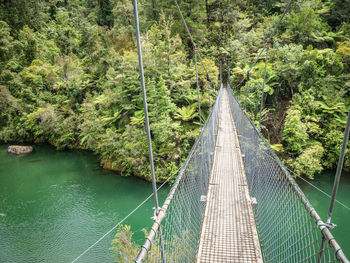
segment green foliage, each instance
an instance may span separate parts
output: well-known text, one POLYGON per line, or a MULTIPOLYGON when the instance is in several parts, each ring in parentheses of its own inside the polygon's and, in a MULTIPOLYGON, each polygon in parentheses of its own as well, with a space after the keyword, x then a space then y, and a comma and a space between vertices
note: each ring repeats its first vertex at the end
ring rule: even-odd
POLYGON ((139 246, 133 242, 132 238, 133 234, 132 230, 131 232, 131 227, 127 225, 120 225, 116 234, 112 242, 112 246, 109 250, 113 251, 113 256, 115 260, 115 262, 122 262, 129 263, 134 262, 134 261, 138 254, 139 250, 139 246))
MULTIPOLYGON (((35 14, 33 7, 41 11, 48 10, 49 16, 40 16, 34 21, 28 21, 26 17, 20 18, 19 4, 11 1, 7 4, 0 6, 1 15, 8 11, 15 17, 3 16, 5 21, 0 21, 0 107, 1 111, 0 130, 0 142, 21 141, 47 142, 60 149, 86 149, 98 154, 102 161, 116 167, 126 175, 136 175, 150 180, 150 170, 148 162, 148 149, 144 125, 143 105, 138 70, 138 58, 135 46, 133 7, 130 1, 101 0, 97 1, 73 1, 43 1, 24 5, 29 14, 35 14)), ((193 59, 188 58, 187 46, 176 31, 181 25, 173 19, 173 10, 164 9, 156 13, 148 13, 150 7, 146 4, 140 6, 140 20, 142 27, 148 26, 148 30, 142 36, 148 104, 157 177, 159 181, 165 180, 184 160, 198 132, 198 120, 193 59)), ((205 58, 203 62, 212 76, 218 74, 218 68, 213 60, 205 58)), ((204 88, 206 76, 200 66, 200 79, 203 93, 208 91, 204 88)), ((202 114, 209 110, 208 97, 203 97, 202 114)), ((194 26, 201 18, 199 5, 186 7, 198 11, 194 26)), ((167 6, 162 1, 161 6, 167 6)))
POLYGON ((187 122, 193 119, 198 116, 197 108, 196 105, 187 105, 189 106, 184 106, 181 108, 179 108, 175 114, 175 118, 181 120, 185 122, 187 122))
POLYGON ((97 15, 97 23, 102 26, 105 26, 112 27, 114 23, 114 18, 112 12, 112 6, 110 1, 108 0, 98 0, 98 7, 99 7, 97 15))
MULTIPOLYGON (((147 141, 145 137, 143 107, 138 70, 138 60, 134 36, 133 2, 125 0, 106 0, 82 1, 78 0, 30 1, 19 0, 0 2, 0 142, 19 141, 47 142, 60 149, 85 149, 96 153, 102 160, 112 164, 126 174, 150 178, 147 141)), ((280 25, 271 43, 263 101, 262 130, 285 158, 299 163, 295 171, 302 171, 301 157, 316 160, 315 148, 309 148, 320 144, 324 149, 321 159, 322 167, 335 168, 347 111, 350 104, 349 92, 350 88, 350 26, 347 14, 348 7, 341 1, 306 0, 293 2, 292 8, 280 25)), ((139 2, 140 19, 147 91, 154 151, 158 180, 162 181, 184 160, 198 133, 198 117, 193 48, 172 1, 168 0, 139 2)), ((275 0, 264 1, 188 0, 179 2, 195 41, 200 48, 203 62, 214 83, 218 84, 218 67, 220 59, 231 61, 231 80, 235 85, 239 83, 260 51, 287 3, 275 0)), ((263 55, 249 75, 247 110, 254 121, 258 122, 265 61, 263 55)), ((208 115, 209 97, 212 103, 215 92, 211 88, 209 96, 205 71, 199 61, 198 68, 203 120, 208 115)), ((247 86, 243 85, 238 92, 243 101, 247 86)), ((348 156, 344 167, 350 168, 348 156)), ((308 176, 320 170, 315 168, 308 176)))
POLYGON ((322 162, 322 158, 324 153, 324 149, 320 144, 316 144, 306 148, 301 155, 299 155, 294 161, 288 160, 287 163, 297 174, 301 175, 305 175, 311 179, 313 179, 314 174, 320 173, 323 169, 322 162))
POLYGON ((302 153, 307 142, 309 138, 307 132, 307 128, 306 124, 302 121, 301 112, 297 107, 291 108, 287 111, 287 115, 284 126, 282 135, 283 140, 287 143, 287 149, 292 153, 302 153))
MULTIPOLYGON (((112 247, 109 249, 113 251, 113 256, 116 262, 124 262, 122 263, 134 262, 140 250, 140 246, 133 241, 133 234, 130 226, 124 225, 120 225, 118 231, 114 238, 112 242, 112 247)), ((171 253, 167 253, 165 260, 168 262, 172 262, 176 259, 180 260, 180 262, 184 262, 194 255, 189 255, 190 252, 186 249, 191 239, 191 231, 185 230, 179 236, 173 235, 170 242, 165 242, 164 244, 168 249, 168 251, 174 251, 171 253), (181 255, 176 254, 176 251, 182 251, 181 255)), ((148 253, 154 257, 161 258, 159 243, 155 239, 148 253)), ((142 229, 146 238, 148 235, 147 230, 142 229)))
MULTIPOLYGON (((349 92, 350 88, 349 75, 349 61, 348 47, 350 28, 347 18, 341 17, 341 22, 334 17, 334 13, 343 14, 339 7, 346 9, 343 4, 335 6, 335 3, 315 0, 293 2, 291 12, 288 13, 271 41, 264 98, 264 111, 261 128, 264 134, 270 139, 281 158, 285 160, 286 164, 296 172, 312 178, 314 174, 320 172, 323 168, 334 169, 336 166, 346 120, 346 113, 350 105, 349 92), (308 171, 302 171, 308 169, 308 163, 313 163, 308 171), (323 146, 322 150, 314 145, 323 146)), ((237 4, 239 13, 231 29, 233 33, 224 45, 230 46, 230 56, 234 62, 231 81, 236 85, 240 82, 264 44, 261 40, 267 37, 280 16, 285 4, 278 1, 262 2, 251 0, 247 7, 237 4)), ((264 62, 263 56, 250 73, 250 80, 248 84, 247 109, 249 115, 257 125, 259 114, 264 62)), ((243 83, 238 92, 240 101, 244 104, 247 85, 243 83)), ((347 156, 344 168, 349 169, 350 164, 347 156)))

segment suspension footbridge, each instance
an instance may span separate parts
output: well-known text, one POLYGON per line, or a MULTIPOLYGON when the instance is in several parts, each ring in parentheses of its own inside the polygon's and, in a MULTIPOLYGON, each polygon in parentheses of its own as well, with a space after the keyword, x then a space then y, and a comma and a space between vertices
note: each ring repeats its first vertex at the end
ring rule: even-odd
MULTIPOLYGON (((217 95, 209 115, 204 124, 200 123, 200 132, 186 160, 179 171, 170 191, 162 206, 158 202, 148 115, 146 89, 144 81, 141 46, 138 21, 137 1, 133 0, 144 107, 146 128, 149 146, 149 156, 153 181, 153 193, 155 204, 154 222, 134 262, 196 262, 200 263, 213 262, 278 262, 350 262, 332 234, 331 218, 350 128, 350 112, 345 132, 328 216, 325 221, 319 216, 286 168, 271 148, 260 131, 261 111, 263 107, 264 89, 269 47, 269 43, 290 6, 292 1, 287 4, 285 10, 247 74, 238 86, 231 88, 228 69, 228 83, 224 86, 222 82, 222 68, 220 64, 220 88, 216 91, 217 95), (249 73, 257 62, 264 50, 266 50, 265 75, 262 86, 259 124, 258 128, 245 111, 248 89, 249 73), (239 87, 245 82, 247 86, 245 97, 239 96, 239 87)), ((200 114, 200 102, 197 67, 197 55, 206 73, 209 86, 214 86, 212 82, 178 4, 175 0, 176 5, 183 23, 193 45, 196 70, 199 116, 200 114)), ((90 249, 120 224, 117 224, 77 258, 75 262, 90 249)))
POLYGON ((262 262, 258 238, 252 209, 252 205, 243 165, 238 138, 234 123, 229 106, 228 92, 225 87, 222 92, 222 98, 220 102, 220 109, 217 140, 215 150, 213 167, 209 182, 206 198, 207 199, 200 240, 197 262, 230 262, 233 258, 237 262, 262 262))
MULTIPOLYGON (((261 116, 264 99, 264 89, 270 42, 280 23, 290 7, 292 0, 288 3, 280 19, 267 39, 266 44, 247 73, 246 80, 247 87, 243 108, 231 88, 228 68, 228 82, 225 89, 222 83, 222 65, 220 61, 220 87, 213 107, 203 127, 200 121, 201 132, 180 171, 162 207, 158 205, 148 120, 146 92, 143 77, 142 55, 138 27, 137 1, 134 0, 135 19, 140 62, 141 82, 143 89, 146 120, 148 135, 155 204, 154 222, 135 262, 300 262, 349 262, 339 245, 331 233, 331 217, 349 132, 350 117, 345 131, 342 152, 340 156, 332 199, 327 220, 323 221, 307 199, 294 180, 260 132, 261 116), (265 49, 266 50, 265 71, 262 88, 259 123, 258 129, 245 111, 248 88, 249 74, 265 49)), ((211 81, 193 38, 176 0, 174 0, 183 23, 193 45, 196 71, 199 115, 201 120, 200 100, 197 67, 197 55, 206 73, 209 86, 211 81)))
POLYGON ((174 184, 163 206, 161 207, 147 238, 135 262, 349 262, 333 235, 328 225, 322 220, 271 148, 258 129, 243 109, 228 84, 227 88, 220 87, 214 107, 174 184), (320 250, 323 239, 327 241, 320 250))

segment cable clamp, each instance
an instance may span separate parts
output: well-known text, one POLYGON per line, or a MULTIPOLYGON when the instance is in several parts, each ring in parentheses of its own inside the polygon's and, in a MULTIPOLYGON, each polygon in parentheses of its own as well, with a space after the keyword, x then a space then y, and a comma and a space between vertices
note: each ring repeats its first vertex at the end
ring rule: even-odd
POLYGON ((160 210, 155 208, 155 207, 151 208, 154 210, 154 214, 152 218, 151 216, 151 218, 154 222, 157 218, 159 211, 160 210))
POLYGON ((333 223, 322 223, 324 224, 320 224, 319 226, 323 226, 331 230, 335 228, 337 225, 333 223))
POLYGON ((154 222, 157 218, 161 210, 162 211, 163 211, 165 215, 165 211, 164 208, 160 207, 159 206, 157 210, 154 206, 152 209, 154 210, 154 214, 152 218, 151 216, 151 218, 154 222))

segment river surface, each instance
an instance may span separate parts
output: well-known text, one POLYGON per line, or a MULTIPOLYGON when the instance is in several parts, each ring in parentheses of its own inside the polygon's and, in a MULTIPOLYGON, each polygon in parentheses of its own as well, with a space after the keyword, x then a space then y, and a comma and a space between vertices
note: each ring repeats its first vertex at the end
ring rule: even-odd
MULTIPOLYGON (((98 159, 94 155, 84 152, 57 151, 48 146, 36 146, 34 152, 26 156, 19 157, 7 154, 7 146, 0 144, 0 263, 35 263, 39 262, 56 263, 71 262, 81 253, 131 211, 152 192, 151 184, 135 177, 123 177, 114 172, 110 172, 99 168, 98 159)), ((141 209, 132 216, 124 223, 132 226, 135 241, 143 244, 144 236, 140 229, 147 228, 153 223, 150 218, 153 213, 153 197, 141 209)), ((114 231, 98 245, 82 257, 78 262, 88 263, 107 262, 114 262, 109 248, 116 231, 114 231)), ((164 199, 168 190, 164 188, 159 193, 160 199, 164 199)))
MULTIPOLYGON (((331 231, 349 259, 350 257, 350 211, 348 208, 350 208, 350 174, 344 174, 343 172, 336 198, 336 199, 348 207, 346 208, 338 203, 335 203, 331 222, 336 224, 337 226, 331 231)), ((310 185, 298 178, 297 182, 307 197, 322 219, 326 221, 330 202, 330 198, 325 195, 310 185)), ((335 171, 326 171, 319 175, 315 176, 315 180, 309 180, 311 183, 330 195, 332 193, 335 171)))
MULTIPOLYGON (((0 263, 22 263, 53 262, 57 263, 70 262, 125 216, 151 193, 151 184, 134 177, 123 177, 115 173, 100 169, 96 156, 85 152, 57 151, 48 146, 36 146, 34 152, 26 156, 19 157, 7 154, 7 146, 3 145, 0 148, 0 263)), ((339 225, 332 231, 345 252, 350 256, 350 211, 342 206, 336 203, 332 222, 339 225)), ((150 216, 153 212, 153 197, 141 209, 132 216, 124 223, 132 226, 135 241, 141 244, 145 238, 141 228, 148 228, 151 224, 150 216)), ((109 250, 115 230, 98 245, 82 257, 78 262, 88 263, 105 262, 113 262, 112 256, 109 250)), ((296 180, 322 218, 326 217, 330 199, 301 180, 296 180)), ((350 207, 350 175, 343 175, 341 181, 337 199, 350 207)), ((334 172, 328 172, 316 177, 312 182, 327 193, 331 193, 332 189, 334 176, 334 172)), ((160 191, 160 203, 164 200, 169 188, 165 188, 160 191)))

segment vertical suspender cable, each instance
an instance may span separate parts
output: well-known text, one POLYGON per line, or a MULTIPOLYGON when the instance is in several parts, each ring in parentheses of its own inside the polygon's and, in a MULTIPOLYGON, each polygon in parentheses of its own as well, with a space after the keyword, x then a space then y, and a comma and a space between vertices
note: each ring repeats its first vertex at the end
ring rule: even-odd
MULTIPOLYGON (((350 125, 350 111, 349 109, 346 126, 343 139, 341 152, 339 158, 335 177, 334 182, 331 199, 326 222, 328 228, 329 227, 333 227, 333 224, 331 223, 331 219, 338 189, 340 181, 341 174, 343 167, 345 155, 346 150, 349 137, 350 125)), ((321 246, 319 251, 318 258, 317 262, 321 262, 322 257, 324 249, 325 239, 323 235, 321 246)))
POLYGON ((228 61, 228 71, 227 82, 227 86, 231 86, 230 83, 230 61, 228 61))
POLYGON ((331 202, 329 208, 327 221, 325 222, 330 223, 331 221, 332 214, 333 212, 334 204, 336 197, 337 192, 339 185, 342 170, 344 162, 345 154, 349 137, 350 123, 350 110, 348 113, 348 117, 344 134, 341 152, 340 155, 338 162, 334 184, 332 194, 331 202))
MULTIPOLYGON (((215 93, 216 87, 215 89, 215 85, 212 81, 211 83, 212 89, 215 93)), ((210 106, 210 111, 211 109, 211 104, 210 106)), ((213 104, 215 103, 214 101, 213 104)), ((215 99, 214 98, 214 100, 215 100, 215 99)))
MULTIPOLYGON (((279 20, 275 26, 273 30, 269 36, 268 36, 267 40, 271 40, 276 32, 281 22, 289 10, 291 5, 293 1, 294 0, 290 0, 287 5, 284 11, 279 20)), ((247 82, 249 81, 249 74, 250 72, 258 61, 261 55, 265 49, 266 46, 264 46, 260 52, 247 72, 247 82)), ((243 78, 239 84, 238 85, 238 86, 242 84, 243 83, 245 78, 243 78)), ((246 110, 246 102, 245 105, 244 110, 246 110)), ((245 102, 247 98, 247 93, 246 95, 245 102)), ((247 88, 248 88, 248 84, 247 83, 247 88)))
MULTIPOLYGON (((193 46, 197 48, 196 43, 195 43, 192 35, 185 20, 179 5, 177 1, 178 0, 174 0, 176 6, 180 15, 182 21, 189 36, 192 44, 193 44, 193 46)), ((208 72, 203 62, 200 52, 197 50, 198 55, 200 62, 206 73, 208 76, 208 72)))
POLYGON ((266 79, 267 67, 268 60, 269 46, 269 40, 267 40, 266 47, 266 55, 265 64, 264 77, 262 86, 261 101, 260 108, 259 119, 259 123, 258 128, 260 131, 261 127, 261 119, 262 111, 264 103, 264 87, 266 79))
POLYGON ((200 96, 199 85, 198 78, 197 61, 197 52, 196 47, 194 47, 195 59, 196 78, 197 93, 198 101, 198 107, 200 123, 200 130, 202 127, 202 122, 201 113, 200 96))
POLYGON ((246 112, 247 100, 249 86, 248 84, 249 80, 249 71, 247 71, 247 78, 246 85, 245 98, 244 109, 246 112))
POLYGON ((220 87, 222 84, 222 60, 220 60, 220 87))
POLYGON ((211 110, 211 101, 210 88, 210 84, 208 81, 207 85, 208 83, 208 90, 209 104, 209 113, 211 110))
POLYGON ((211 110, 211 103, 210 88, 211 81, 209 75, 209 74, 206 75, 207 79, 208 91, 209 105, 209 113, 211 110))
MULTIPOLYGON (((155 212, 157 215, 159 211, 158 194, 157 196, 156 180, 154 166, 152 146, 149 121, 147 101, 145 84, 144 77, 143 63, 141 46, 139 25, 137 5, 137 0, 133 0, 134 9, 134 13, 136 29, 137 46, 139 62, 140 73, 142 90, 143 94, 143 99, 145 119, 147 135, 148 144, 149 152, 149 159, 151 168, 152 182, 153 191, 154 195, 155 208, 155 212)), ((161 231, 159 231, 161 251, 162 257, 162 261, 165 262, 164 253, 164 247, 162 243, 162 238, 161 231)))

